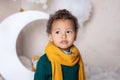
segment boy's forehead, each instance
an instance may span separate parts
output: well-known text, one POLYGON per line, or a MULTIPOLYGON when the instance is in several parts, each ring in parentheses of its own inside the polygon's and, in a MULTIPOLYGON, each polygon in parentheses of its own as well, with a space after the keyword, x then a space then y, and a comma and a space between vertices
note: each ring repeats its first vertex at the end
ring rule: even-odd
POLYGON ((53 21, 52 25, 59 24, 58 26, 64 24, 73 26, 73 21, 69 19, 57 19, 53 21))
POLYGON ((52 22, 55 23, 53 22, 64 21, 62 22, 67 21, 74 22, 70 19, 56 19, 52 22))
POLYGON ((68 19, 61 19, 54 21, 54 23, 52 25, 52 29, 62 29, 60 28, 65 29, 74 29, 75 28, 72 21, 68 19))

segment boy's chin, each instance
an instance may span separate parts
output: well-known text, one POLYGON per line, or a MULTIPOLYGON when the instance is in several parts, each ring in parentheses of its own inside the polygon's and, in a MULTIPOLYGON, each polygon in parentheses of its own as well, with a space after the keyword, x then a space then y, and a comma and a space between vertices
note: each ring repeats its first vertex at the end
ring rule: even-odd
POLYGON ((71 49, 69 48, 59 48, 64 51, 69 51, 71 49))

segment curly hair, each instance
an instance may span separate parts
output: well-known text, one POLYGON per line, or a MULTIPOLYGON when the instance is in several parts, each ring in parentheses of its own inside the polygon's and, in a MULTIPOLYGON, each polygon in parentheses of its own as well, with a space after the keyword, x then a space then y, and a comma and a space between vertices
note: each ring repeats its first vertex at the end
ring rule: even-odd
POLYGON ((77 18, 67 10, 65 9, 61 9, 63 10, 59 10, 54 13, 56 14, 50 15, 49 19, 47 23, 47 27, 46 31, 49 35, 51 32, 52 25, 55 20, 62 19, 67 19, 72 21, 74 25, 75 30, 76 34, 78 30, 78 24, 79 26, 77 18))

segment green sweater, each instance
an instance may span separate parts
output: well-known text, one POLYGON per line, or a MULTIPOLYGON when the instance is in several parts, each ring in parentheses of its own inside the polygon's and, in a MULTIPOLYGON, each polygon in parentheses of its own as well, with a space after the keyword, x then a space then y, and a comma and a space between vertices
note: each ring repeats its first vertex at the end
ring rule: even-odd
MULTIPOLYGON (((45 54, 42 56, 41 57, 38 62, 37 64, 36 71, 34 76, 34 80, 52 80, 52 70, 51 63, 48 59, 47 55, 45 54)), ((63 80, 78 80, 78 74, 79 64, 77 64, 73 66, 69 66, 61 65, 62 67, 63 80)))

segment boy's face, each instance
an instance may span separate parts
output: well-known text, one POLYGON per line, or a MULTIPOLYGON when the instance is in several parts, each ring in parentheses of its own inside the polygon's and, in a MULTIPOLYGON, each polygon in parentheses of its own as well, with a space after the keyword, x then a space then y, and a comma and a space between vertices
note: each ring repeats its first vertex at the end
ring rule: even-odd
POLYGON ((65 51, 69 50, 69 49, 72 45, 76 38, 76 34, 74 26, 72 21, 67 19, 59 19, 55 21, 54 21, 52 25, 51 34, 49 34, 50 40, 58 47, 63 50, 67 50, 65 51))

